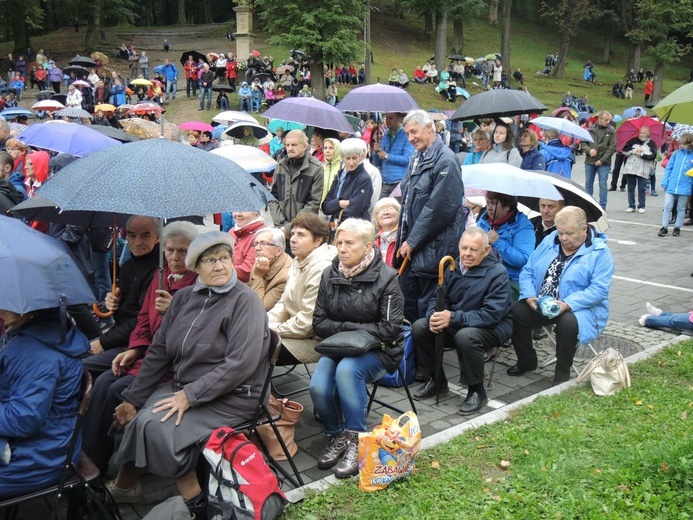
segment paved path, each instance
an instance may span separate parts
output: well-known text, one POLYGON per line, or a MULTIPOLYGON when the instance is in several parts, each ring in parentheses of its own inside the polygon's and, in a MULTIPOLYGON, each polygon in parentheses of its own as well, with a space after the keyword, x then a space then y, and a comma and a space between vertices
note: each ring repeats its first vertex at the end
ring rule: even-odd
MULTIPOLYGON (((657 237, 660 225, 663 196, 647 198, 646 214, 626 213, 627 193, 609 191, 608 214, 611 224, 608 243, 615 260, 616 272, 612 288, 610 321, 604 334, 594 346, 599 349, 614 345, 627 354, 659 345, 673 339, 672 333, 645 329, 639 326, 637 320, 645 311, 646 300, 665 309, 690 309, 693 286, 690 240, 693 236, 693 229, 683 228, 681 237, 657 237)), ((480 412, 487 413, 550 387, 553 365, 520 377, 508 377, 504 371, 516 361, 513 348, 505 348, 498 357, 493 388, 489 391, 490 403, 480 412)), ((299 451, 295 459, 306 483, 327 477, 332 472, 317 470, 316 459, 326 443, 320 424, 312 417, 312 405, 306 392, 293 398, 304 405, 305 411, 296 431, 299 451)), ((432 399, 416 403, 424 436, 428 436, 468 420, 457 413, 466 391, 455 384, 451 384, 451 392, 443 397, 438 407, 432 399)), ((149 476, 142 478, 145 497, 141 504, 122 507, 125 520, 139 519, 155 505, 176 493, 172 480, 149 476)), ((284 391, 307 385, 307 379, 300 368, 293 373, 276 379, 279 389, 284 391)), ((401 408, 409 408, 404 391, 382 388, 378 392, 378 397, 401 408)), ((458 381, 459 372, 455 352, 446 352, 445 371, 451 383, 458 381)), ((551 359, 554 350, 547 339, 538 343, 539 360, 551 359)), ((42 503, 23 508, 19 518, 40 518, 42 503)), ((386 409, 377 405, 369 415, 369 426, 376 425, 386 409)), ((580 184, 584 179, 583 158, 579 157, 574 169, 574 180, 580 184)), ((589 352, 582 347, 576 358, 576 369, 582 368, 589 352)), ((487 375, 493 363, 486 363, 487 375)))

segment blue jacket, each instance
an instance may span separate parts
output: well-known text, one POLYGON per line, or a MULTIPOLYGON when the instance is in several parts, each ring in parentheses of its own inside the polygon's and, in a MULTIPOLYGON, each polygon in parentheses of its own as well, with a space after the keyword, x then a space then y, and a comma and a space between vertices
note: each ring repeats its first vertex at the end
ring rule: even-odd
POLYGON ((337 173, 332 184, 331 188, 321 206, 324 213, 329 216, 333 216, 341 222, 349 218, 357 218, 370 221, 370 204, 373 193, 373 187, 371 179, 362 162, 361 163, 352 171, 347 173, 341 187, 341 192, 339 189, 341 175, 343 170, 337 173), (339 205, 339 200, 350 200, 349 205, 343 211, 339 205), (339 217, 340 211, 342 214, 340 219, 339 217), (339 195, 336 194, 340 191, 339 195))
POLYGON ((520 168, 525 170, 545 171, 545 161, 544 156, 537 148, 533 148, 525 153, 520 150, 520 154, 522 158, 522 162, 520 168))
POLYGON ((465 158, 463 165, 470 165, 479 164, 483 155, 484 151, 470 151, 465 158))
POLYGON ((246 82, 243 82, 242 86, 241 87, 238 91, 239 100, 240 99, 251 99, 252 95, 252 91, 251 90, 246 82))
MULTIPOLYGON (((85 336, 74 327, 68 329, 65 341, 61 345, 60 322, 56 314, 49 317, 37 318, 7 333, 5 347, 0 354, 0 450, 7 439, 11 450, 11 460, 9 465, 0 465, 0 498, 26 493, 56 483, 59 479, 67 452, 67 448, 74 428, 81 394, 82 360, 90 348, 89 343, 85 336)), ((75 461, 79 457, 81 442, 79 438, 75 451, 75 461)))
POLYGON ((554 139, 541 146, 540 150, 545 159, 545 167, 546 171, 560 175, 564 177, 571 178, 572 166, 574 162, 574 156, 570 147, 566 146, 558 139, 554 139))
MULTIPOLYGON (((450 328, 455 331, 469 327, 495 330, 501 344, 505 343, 511 337, 513 324, 510 316, 512 305, 511 292, 507 272, 496 252, 492 250, 479 265, 462 274, 458 264, 452 273, 446 270, 445 276, 446 298, 445 296, 446 309, 451 310, 450 328)), ((436 298, 431 298, 426 315, 428 321, 435 310, 436 298)))
POLYGON ((380 145, 382 150, 388 154, 387 160, 381 160, 376 153, 371 159, 372 163, 381 170, 382 182, 385 184, 393 184, 401 182, 407 170, 411 156, 414 154, 414 148, 408 140, 406 133, 403 128, 400 128, 393 138, 388 131, 384 136, 380 145))
POLYGON ((668 162, 660 185, 670 194, 690 196, 692 192, 693 178, 685 174, 689 170, 693 167, 693 150, 689 150, 679 149, 673 153, 668 162))
POLYGON ((413 156, 407 174, 402 182, 402 204, 396 251, 405 240, 413 250, 410 267, 412 274, 430 278, 437 278, 438 262, 446 255, 457 256, 459 240, 464 229, 469 212, 462 203, 464 190, 459 163, 455 155, 438 136, 414 170, 418 153, 413 156))
POLYGON ((165 75, 167 82, 176 81, 178 76, 178 70, 176 66, 170 63, 168 65, 164 65, 161 67, 161 71, 165 75))
MULTIPOLYGON (((535 238, 534 229, 528 218, 517 210, 515 215, 495 230, 498 234, 498 238, 492 247, 501 255, 503 264, 508 271, 509 278, 515 281, 519 280, 520 272, 527 261, 535 246, 535 238)), ((492 227, 488 220, 487 211, 483 211, 478 220, 477 225, 488 232, 492 227)))
POLYGON ((10 176, 9 180, 17 189, 24 197, 26 200, 27 194, 26 187, 24 183, 25 175, 20 171, 16 172, 13 172, 10 176))
MULTIPOLYGON (((609 293, 614 272, 614 266, 611 254, 606 244, 607 236, 597 232, 590 227, 588 231, 588 238, 568 262, 559 280, 559 299, 569 305, 578 322, 578 337, 580 345, 594 341, 605 328, 609 315, 609 293)), ((551 263, 558 255, 560 246, 557 239, 557 230, 547 236, 531 255, 520 276, 520 300, 532 297, 537 297, 548 268, 551 263)))
POLYGON ((111 104, 117 107, 125 103, 126 100, 125 91, 126 90, 124 85, 120 84, 121 85, 113 85, 110 89, 111 99, 110 97, 111 104))

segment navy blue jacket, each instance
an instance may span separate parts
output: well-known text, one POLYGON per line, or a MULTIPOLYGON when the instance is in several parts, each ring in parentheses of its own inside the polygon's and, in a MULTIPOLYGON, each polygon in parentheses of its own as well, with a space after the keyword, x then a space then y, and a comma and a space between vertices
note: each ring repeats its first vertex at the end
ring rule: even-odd
POLYGON ((533 148, 526 152, 519 151, 522 158, 522 162, 520 168, 524 170, 545 171, 545 161, 544 156, 537 148, 533 148))
POLYGON ((370 221, 370 204, 373 193, 373 187, 371 179, 363 164, 362 162, 353 171, 347 172, 340 192, 338 197, 341 170, 334 178, 331 188, 321 206, 325 215, 338 217, 342 210, 339 204, 339 200, 350 200, 349 205, 344 210, 339 220, 343 221, 348 218, 358 218, 370 221))

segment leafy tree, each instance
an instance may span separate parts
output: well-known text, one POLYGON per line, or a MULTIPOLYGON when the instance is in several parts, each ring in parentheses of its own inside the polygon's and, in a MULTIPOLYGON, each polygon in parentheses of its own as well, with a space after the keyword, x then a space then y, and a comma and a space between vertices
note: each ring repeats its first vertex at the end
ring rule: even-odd
POLYGON ((274 0, 257 0, 256 5, 262 8, 258 18, 264 22, 266 31, 271 35, 270 42, 276 45, 280 44, 302 49, 312 58, 311 67, 312 84, 317 98, 326 99, 323 77, 323 69, 326 64, 341 63, 346 64, 363 55, 363 44, 358 38, 361 33, 365 12, 365 3, 361 0, 334 0, 327 2, 320 0, 285 0, 281 3, 274 0))

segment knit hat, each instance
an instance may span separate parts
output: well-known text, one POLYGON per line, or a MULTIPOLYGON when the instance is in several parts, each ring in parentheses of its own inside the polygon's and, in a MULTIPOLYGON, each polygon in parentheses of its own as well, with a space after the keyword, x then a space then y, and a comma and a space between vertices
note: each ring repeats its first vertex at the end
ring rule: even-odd
POLYGON ((211 247, 224 244, 230 246, 232 254, 233 253, 234 241, 233 237, 226 233, 219 231, 213 231, 198 235, 198 236, 189 244, 185 262, 186 266, 189 270, 194 270, 198 262, 199 257, 207 250, 211 247))

